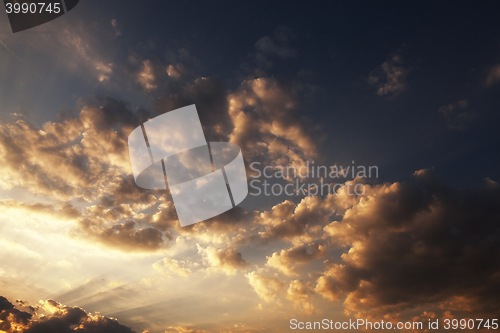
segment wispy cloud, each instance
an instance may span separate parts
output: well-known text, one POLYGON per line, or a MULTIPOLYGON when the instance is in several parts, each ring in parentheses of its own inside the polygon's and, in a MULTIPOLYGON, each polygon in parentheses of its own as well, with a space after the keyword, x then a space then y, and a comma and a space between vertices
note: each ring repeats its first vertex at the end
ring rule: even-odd
POLYGON ((469 110, 468 111, 469 103, 467 100, 460 100, 460 101, 447 105, 443 106, 438 110, 446 119, 448 127, 454 129, 463 129, 469 123, 475 119, 476 115, 473 111, 469 110))
POLYGON ((488 70, 486 79, 485 80, 485 85, 487 86, 491 86, 500 82, 500 64, 499 64, 492 67, 488 70))
POLYGON ((367 79, 367 83, 377 88, 377 95, 382 96, 395 96, 406 90, 407 86, 406 80, 409 70, 403 66, 403 60, 400 52, 390 55, 389 59, 370 73, 367 79))

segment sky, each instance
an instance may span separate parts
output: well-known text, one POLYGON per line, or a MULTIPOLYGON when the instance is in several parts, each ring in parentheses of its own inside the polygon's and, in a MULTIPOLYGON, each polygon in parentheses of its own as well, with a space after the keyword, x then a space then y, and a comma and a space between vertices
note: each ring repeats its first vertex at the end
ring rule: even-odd
MULTIPOLYGON (((347 2, 327 3, 240 2, 82 1, 72 10, 54 21, 14 34, 2 8, 0 20, 0 332, 135 332, 140 333, 289 332, 291 318, 306 323, 325 319, 341 322, 359 319, 394 323, 469 318, 500 319, 500 185, 499 157, 500 43, 499 5, 492 2, 347 2), (169 190, 145 190, 134 183, 127 138, 136 127, 164 113, 195 103, 207 142, 230 142, 240 146, 249 182, 266 180, 255 175, 264 168, 326 166, 328 170, 376 166, 377 176, 368 177, 343 171, 336 177, 273 177, 270 184, 304 186, 310 191, 292 194, 255 195, 255 186, 243 202, 227 212, 191 226, 181 227, 169 190), (322 181, 342 185, 344 190, 363 189, 363 193, 332 192, 313 195, 310 185, 322 181)), ((402 332, 424 332, 404 328, 402 332)))

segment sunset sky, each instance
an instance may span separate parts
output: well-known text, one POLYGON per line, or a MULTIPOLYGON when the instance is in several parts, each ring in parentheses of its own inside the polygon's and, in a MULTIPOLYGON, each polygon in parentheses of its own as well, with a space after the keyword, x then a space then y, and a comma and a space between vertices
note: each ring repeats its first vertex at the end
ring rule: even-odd
MULTIPOLYGON (((471 318, 500 319, 500 130, 500 5, 472 2, 384 2, 295 3, 291 2, 82 1, 70 12, 44 25, 13 34, 2 4, 0 14, 0 333, 77 332, 197 333, 290 332, 290 320, 307 321, 363 319, 397 322, 471 318), (364 195, 273 196, 251 195, 232 210, 204 222, 181 228, 168 190, 144 190, 134 183, 127 142, 130 131, 156 116, 195 103, 207 142, 233 142, 241 148, 250 182, 255 175, 249 166, 256 161, 262 167, 318 165, 329 166, 377 166, 379 176, 368 179, 341 177, 331 181, 351 186, 363 184, 364 195)), ((315 182, 310 179, 273 179, 280 184, 315 182)))

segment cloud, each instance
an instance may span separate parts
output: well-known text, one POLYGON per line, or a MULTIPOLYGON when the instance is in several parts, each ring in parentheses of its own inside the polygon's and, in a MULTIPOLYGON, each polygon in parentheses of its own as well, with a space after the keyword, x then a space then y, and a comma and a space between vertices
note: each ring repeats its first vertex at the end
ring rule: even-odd
POLYGON ((405 90, 407 86, 406 79, 409 70, 401 65, 403 62, 400 53, 395 53, 385 62, 370 73, 367 80, 369 84, 377 88, 377 94, 380 96, 393 96, 397 95, 405 90))
POLYGON ((156 83, 156 78, 154 74, 153 65, 151 61, 149 60, 144 60, 143 62, 141 71, 138 73, 137 80, 142 86, 145 90, 153 90, 157 88, 158 86, 156 83))
MULTIPOLYGON (((158 212, 159 191, 147 191, 137 187, 132 177, 126 142, 128 133, 139 124, 144 115, 130 111, 125 103, 109 98, 95 98, 80 101, 85 104, 77 118, 66 119, 59 122, 46 122, 41 129, 22 117, 15 114, 13 121, 0 121, 0 170, 4 176, 0 181, 0 186, 6 190, 21 187, 36 195, 43 195, 50 204, 26 203, 9 200, 0 202, 5 209, 23 211, 29 214, 36 214, 60 220, 73 221, 77 224, 73 235, 82 239, 95 241, 110 247, 127 251, 153 251, 167 247, 166 242, 171 239, 168 229, 173 227, 176 216, 171 216, 169 223, 162 223, 161 230, 150 224, 154 215, 158 212), (151 210, 149 214, 142 213, 147 209, 151 210), (72 203, 79 202, 79 209, 72 203)), ((175 210, 165 202, 163 216, 175 210)))
POLYGON ((59 43, 57 47, 59 55, 72 54, 71 61, 66 60, 59 63, 73 71, 79 71, 78 66, 83 67, 91 73, 101 81, 107 80, 112 72, 111 68, 112 64, 107 58, 103 57, 104 52, 100 52, 101 47, 96 39, 91 37, 89 33, 89 29, 83 26, 83 22, 78 23, 64 29, 58 38, 59 43), (103 66, 106 62, 108 66, 103 66))
MULTIPOLYGON (((0 181, 0 186, 4 189, 23 188, 35 195, 41 195, 55 203, 44 208, 46 213, 50 207, 58 218, 77 219, 77 229, 72 235, 125 251, 154 251, 168 247, 173 231, 206 241, 210 238, 228 240, 228 232, 239 232, 243 224, 253 219, 254 213, 245 211, 239 208, 192 227, 179 229, 174 207, 161 191, 144 190, 136 186, 132 176, 127 147, 127 136, 133 128, 157 113, 182 106, 183 101, 200 102, 199 112, 207 130, 207 136, 213 140, 232 141, 242 146, 244 155, 247 159, 263 157, 276 163, 302 165, 307 157, 317 155, 318 149, 306 121, 294 116, 299 106, 293 90, 274 79, 258 79, 245 81, 237 91, 229 94, 219 80, 204 78, 184 83, 180 99, 171 94, 159 100, 158 108, 151 112, 141 109, 133 112, 126 103, 110 98, 95 97, 80 99, 81 111, 76 117, 67 117, 59 121, 48 122, 39 127, 32 124, 22 116, 14 115, 12 120, 0 122, 0 170, 4 176, 0 181), (67 214, 75 202, 80 202, 79 208, 72 209, 72 217, 67 214)), ((31 213, 36 208, 22 204, 17 207, 31 213)))
POLYGON ((287 83, 276 79, 264 77, 244 80, 235 91, 229 92, 218 78, 196 78, 170 88, 168 95, 158 97, 155 103, 155 115, 160 114, 191 104, 196 104, 205 135, 208 141, 229 141, 238 144, 241 148, 244 156, 247 160, 264 157, 269 161, 276 163, 294 163, 300 166, 305 158, 316 157, 319 150, 315 136, 318 131, 306 118, 297 116, 300 110, 299 87, 287 83))
POLYGON ((90 201, 104 188, 113 183, 116 177, 129 172, 130 166, 126 149, 126 136, 123 131, 134 123, 138 123, 138 118, 117 101, 109 99, 95 101, 104 103, 102 108, 90 105, 83 107, 78 118, 65 120, 58 123, 48 121, 41 129, 33 125, 22 116, 14 115, 14 121, 0 122, 0 158, 2 162, 1 169, 4 175, 0 183, 6 190, 20 185, 33 193, 45 195, 62 200, 80 197, 90 201), (112 128, 117 125, 121 125, 119 132, 112 128))
POLYGON ((500 64, 497 64, 489 69, 485 81, 485 85, 487 86, 491 86, 499 82, 500 80, 500 64))
POLYGON ((175 65, 170 64, 167 68, 167 73, 169 76, 177 79, 180 78, 184 69, 184 67, 180 64, 175 65))
POLYGON ((472 300, 462 296, 454 296, 439 304, 438 308, 454 311, 461 311, 470 312, 474 311, 474 303, 472 300))
POLYGON ((281 252, 274 252, 271 257, 267 257, 267 261, 266 265, 277 269, 286 275, 291 276, 299 275, 296 272, 296 266, 302 264, 303 264, 327 255, 326 246, 313 243, 308 246, 302 245, 286 250, 281 250, 281 252))
MULTIPOLYGON (((47 122, 41 128, 32 124, 22 116, 14 115, 13 120, 0 122, 0 170, 4 176, 0 181, 0 186, 4 189, 23 188, 36 195, 41 195, 54 204, 32 204, 8 201, 0 203, 6 208, 77 222, 77 227, 72 236, 97 242, 109 247, 126 251, 154 251, 168 247, 167 242, 172 239, 172 228, 181 233, 201 233, 192 237, 206 237, 208 233, 207 226, 227 238, 227 231, 235 230, 246 221, 246 212, 239 208, 210 220, 201 225, 180 231, 174 207, 162 191, 145 190, 138 187, 132 178, 127 146, 127 134, 151 114, 145 111, 132 112, 125 103, 109 98, 96 97, 81 100, 83 106, 79 115, 74 118, 67 118, 58 122, 47 122), (80 202, 76 209, 73 202, 80 202)), ((203 88, 204 81, 199 83, 202 88, 189 88, 193 95, 199 94, 202 99, 211 94, 216 83, 203 88)), ((209 112, 221 103, 227 105, 225 94, 221 92, 221 98, 212 104, 206 102, 204 110, 209 112)), ((220 131, 213 136, 221 136, 225 125, 212 120, 212 125, 220 131)))
POLYGON ((298 279, 291 281, 288 289, 286 298, 294 303, 295 308, 302 310, 305 314, 312 314, 314 307, 309 301, 309 295, 313 295, 314 293, 311 283, 304 283, 298 279))
MULTIPOLYGON (((285 201, 264 212, 248 212, 239 207, 203 223, 180 229, 173 204, 159 191, 148 191, 137 187, 130 173, 126 139, 131 130, 149 118, 192 103, 197 103, 207 139, 215 141, 231 141, 241 146, 247 161, 263 161, 270 164, 302 166, 305 160, 320 156, 315 132, 318 128, 301 116, 301 90, 296 84, 264 75, 257 78, 246 78, 233 90, 228 90, 222 80, 209 77, 196 77, 189 63, 196 60, 185 48, 169 54, 167 63, 139 57, 131 52, 129 68, 124 69, 102 56, 83 38, 69 33, 67 40, 69 51, 61 53, 77 70, 89 72, 105 84, 124 71, 144 95, 157 102, 149 110, 134 110, 126 103, 108 98, 80 99, 78 116, 37 126, 20 116, 0 123, 0 186, 4 189, 23 188, 44 199, 45 204, 3 201, 1 207, 73 222, 79 238, 127 252, 155 251, 167 248, 174 238, 180 243, 191 240, 201 243, 198 250, 209 270, 231 275, 247 268, 248 264, 236 247, 237 242, 274 242, 273 254, 267 258, 267 265, 289 276, 300 276, 288 285, 285 296, 300 310, 310 314, 313 309, 313 291, 332 301, 342 300, 346 309, 359 312, 406 309, 427 304, 459 311, 494 311, 499 305, 493 295, 498 294, 498 230, 494 223, 498 218, 498 185, 491 181, 490 188, 472 192, 450 189, 428 171, 419 171, 411 182, 367 186, 367 195, 361 198, 336 196, 306 198, 298 203, 285 201), (313 271, 309 278, 315 280, 315 292, 311 281, 299 280, 306 277, 300 266, 331 254, 320 277, 313 271)), ((9 325, 29 325, 54 332, 71 322, 77 322, 86 330, 119 324, 111 319, 87 314, 82 310, 47 301, 42 304, 45 310, 56 309, 40 322, 8 314, 9 325)), ((369 75, 369 81, 381 96, 396 95, 405 89, 408 70, 398 55, 393 55, 369 75)), ((296 51, 288 46, 289 34, 283 31, 258 40, 255 46, 264 67, 273 57, 292 58, 296 51)), ((259 297, 269 302, 277 298, 287 283, 259 269, 245 275, 259 297)), ((154 264, 156 269, 169 274, 188 275, 192 267, 185 261, 166 258, 154 264)), ((454 103, 444 107, 442 114, 456 117, 461 105, 454 103)), ((193 327, 175 326, 168 329, 180 332, 198 332, 193 327)))
MULTIPOLYGON (((282 59, 289 59, 295 57, 297 53, 297 50, 292 48, 288 45, 290 40, 294 38, 294 35, 291 30, 285 27, 280 27, 274 31, 273 36, 265 36, 259 39, 255 44, 256 51, 249 55, 255 62, 259 71, 263 69, 270 69, 274 63, 270 58, 274 57, 278 57, 282 59)), ((241 66, 249 72, 248 64, 241 66)))
POLYGON ((27 327, 33 316, 32 314, 18 310, 4 297, 0 296, 0 330, 9 333, 13 333, 18 332, 26 327, 27 327))
MULTIPOLYGON (((41 38, 34 36, 24 36, 20 39, 13 36, 1 36, 8 46, 27 44, 31 45, 31 52, 24 54, 22 62, 40 68, 39 66, 47 66, 64 80, 70 76, 79 78, 80 82, 103 83, 112 79, 115 73, 113 61, 120 46, 115 41, 119 26, 112 23, 107 19, 102 22, 94 15, 92 27, 88 25, 88 20, 82 17, 73 17, 69 25, 63 21, 54 22, 49 26, 41 26, 37 29, 42 33, 49 33, 53 31, 59 31, 50 38, 41 38), (50 61, 39 62, 40 59, 50 59, 50 61)), ((19 71, 19 79, 37 80, 37 76, 41 80, 37 82, 43 85, 46 80, 31 71, 27 72, 29 77, 24 76, 23 71, 19 71)))
POLYGON ((475 113, 471 111, 466 111, 469 105, 468 100, 460 100, 460 101, 441 107, 438 111, 446 118, 448 127, 454 129, 463 129, 465 125, 472 121, 475 117, 475 113))
POLYGON ((113 72, 113 68, 112 70, 113 64, 111 63, 105 66, 105 64, 101 62, 96 64, 96 68, 100 74, 99 77, 99 81, 102 82, 110 79, 110 76, 113 72))
MULTIPOLYGON (((17 299, 19 300, 16 300, 16 304, 20 307, 28 309, 31 312, 36 312, 39 308, 39 306, 36 306, 34 307, 30 305, 29 304, 28 302, 21 300, 17 299)), ((5 298, 4 302, 7 301, 5 298)))
POLYGON ((60 219, 65 221, 70 220, 75 220, 81 217, 83 215, 79 210, 67 203, 57 205, 53 205, 38 203, 25 203, 10 199, 6 200, 0 202, 0 208, 4 211, 19 211, 28 213, 33 216, 33 215, 46 216, 56 219, 60 219))
MULTIPOLYGON (((191 80, 187 80, 176 82, 176 86, 170 87, 168 94, 159 97, 155 104, 155 114, 162 114, 168 111, 183 107, 192 104, 196 104, 203 130, 208 141, 222 141, 227 140, 228 135, 233 131, 234 125, 228 113, 228 92, 224 84, 220 79, 208 77, 202 77, 191 80)), ((172 69, 170 64, 167 70, 172 69)))
POLYGON ((265 275, 256 271, 254 271, 245 275, 248 279, 250 284, 259 297, 267 302, 271 302, 283 287, 285 283, 274 277, 265 275))
POLYGON ((318 232, 321 232, 321 226, 325 226, 330 222, 330 218, 335 214, 334 196, 330 196, 325 200, 315 196, 303 198, 297 205, 292 202, 287 200, 275 206, 269 211, 263 212, 256 218, 256 222, 264 226, 265 230, 258 233, 262 240, 266 242, 282 239, 292 241, 297 240, 301 240, 305 242, 311 242, 318 236, 318 232))
POLYGON ((315 290, 325 298, 333 301, 342 300, 345 308, 353 312, 368 311, 379 312, 400 311, 418 306, 443 306, 448 302, 465 302, 475 313, 498 314, 499 302, 495 296, 500 290, 500 285, 498 280, 500 257, 495 245, 499 235, 497 222, 500 215, 500 187, 495 183, 475 191, 450 189, 444 181, 429 170, 419 170, 410 182, 379 185, 367 188, 366 195, 359 198, 357 203, 347 210, 340 221, 334 221, 323 228, 337 247, 349 249, 337 260, 326 261, 324 274, 318 278, 315 290))
POLYGON ((249 265, 243 258, 240 252, 239 252, 234 248, 226 248, 217 250, 216 248, 209 246, 204 248, 197 244, 198 249, 198 253, 202 255, 204 263, 208 267, 207 272, 217 272, 219 271, 224 273, 227 275, 235 275, 237 271, 245 268, 249 265))
POLYGON ((275 165, 304 164, 304 159, 316 157, 318 153, 318 148, 313 135, 313 126, 308 126, 309 122, 296 116, 300 104, 293 87, 285 84, 273 78, 259 78, 244 81, 238 90, 228 96, 229 106, 229 114, 234 125, 234 130, 230 135, 230 141, 239 145, 242 149, 247 160, 260 156, 264 156, 270 161, 274 161, 275 165))
POLYGON ((43 310, 46 314, 42 315, 36 314, 32 314, 16 309, 5 297, 0 297, 0 330, 9 333, 41 333, 45 332, 58 333, 65 333, 76 330, 73 328, 78 327, 77 331, 83 333, 135 333, 131 329, 118 323, 116 319, 101 316, 97 314, 94 315, 86 313, 82 308, 65 306, 55 301, 51 300, 41 301, 39 308, 31 308, 37 312, 43 310))
POLYGON ((115 37, 117 37, 121 36, 122 32, 121 33, 121 28, 116 19, 112 19, 111 22, 111 24, 115 32, 115 37))
POLYGON ((180 276, 187 276, 191 274, 191 270, 188 268, 186 268, 187 264, 185 261, 180 261, 173 259, 165 258, 153 264, 153 268, 159 272, 163 274, 167 274, 172 273, 176 274, 180 276))
MULTIPOLYGON (((245 79, 236 90, 229 90, 221 79, 195 76, 197 60, 187 49, 181 49, 167 52, 167 63, 152 59, 145 59, 131 50, 126 63, 112 62, 113 58, 97 54, 111 38, 115 40, 121 28, 117 21, 106 20, 106 38, 96 39, 79 24, 66 28, 59 37, 64 56, 72 52, 77 56, 64 65, 80 71, 80 66, 103 82, 121 81, 152 100, 151 110, 140 108, 133 110, 128 103, 111 98, 99 97, 81 98, 78 102, 79 111, 75 116, 68 114, 56 121, 47 122, 39 127, 18 114, 0 123, 0 171, 3 176, 0 180, 0 187, 5 190, 20 188, 43 198, 45 206, 20 202, 15 208, 31 214, 42 214, 74 223, 71 236, 122 251, 156 251, 168 248, 172 240, 179 235, 204 243, 221 244, 236 236, 247 241, 256 237, 245 237, 255 229, 243 227, 253 220, 256 213, 239 208, 188 228, 179 229, 176 213, 172 202, 165 198, 165 192, 145 190, 137 187, 132 177, 127 146, 127 137, 131 130, 153 117, 196 102, 206 137, 210 141, 230 141, 239 144, 247 161, 253 159, 285 165, 290 164, 301 166, 307 158, 318 156, 319 152, 315 137, 317 130, 306 118, 300 116, 300 86, 272 78, 245 79)), ((290 57, 295 52, 287 46, 293 34, 285 28, 279 28, 273 35, 258 42, 258 51, 267 56, 290 57)), ((103 54, 111 56, 111 51, 103 54)))
POLYGON ((161 231, 153 227, 138 228, 139 226, 136 222, 132 221, 116 224, 109 226, 105 225, 100 221, 93 219, 86 218, 79 221, 80 230, 85 232, 86 236, 104 245, 127 252, 148 252, 158 250, 166 247, 165 240, 161 231))

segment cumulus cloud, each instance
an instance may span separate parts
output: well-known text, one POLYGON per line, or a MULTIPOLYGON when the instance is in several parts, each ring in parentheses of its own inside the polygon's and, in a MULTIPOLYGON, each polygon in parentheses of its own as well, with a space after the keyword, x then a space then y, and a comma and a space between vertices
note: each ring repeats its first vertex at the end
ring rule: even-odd
MULTIPOLYGON (((51 209, 58 218, 77 219, 77 230, 72 235, 84 234, 86 240, 95 241, 109 247, 126 251, 154 251, 167 247, 175 233, 206 241, 211 237, 219 244, 228 240, 230 231, 241 235, 249 233, 241 226, 246 222, 251 221, 255 213, 238 208, 198 225, 180 229, 172 202, 160 191, 145 190, 137 187, 132 177, 127 146, 127 134, 147 119, 194 102, 199 105, 198 111, 208 140, 234 142, 241 146, 246 159, 257 159, 271 163, 301 166, 306 159, 317 156, 319 151, 313 135, 314 130, 306 120, 297 116, 300 105, 295 88, 273 78, 246 79, 234 92, 229 92, 219 79, 179 77, 173 85, 174 90, 156 99, 152 112, 142 109, 132 111, 126 103, 110 98, 95 97, 80 99, 81 110, 77 116, 46 123, 40 127, 32 124, 20 115, 14 115, 12 120, 0 122, 0 170, 4 176, 0 181, 2 189, 23 188, 36 195, 40 195, 55 203, 44 208, 19 204, 17 208, 30 212, 37 209, 45 214, 51 209), (77 209, 73 202, 80 202, 77 209)), ((146 91, 163 81, 168 74, 164 65, 157 61, 143 61, 139 77, 146 91), (158 73, 161 68, 164 73, 162 78, 158 73)), ((178 62, 175 67, 180 70, 181 66, 178 62)))
POLYGON ((496 183, 475 191, 461 191, 450 189, 445 182, 428 169, 416 172, 413 180, 406 183, 385 184, 367 188, 366 195, 344 213, 342 220, 332 222, 323 228, 336 245, 348 249, 339 259, 326 261, 324 274, 318 278, 315 290, 325 298, 333 301, 342 300, 345 308, 353 312, 366 311, 383 312, 400 311, 422 305, 445 306, 448 302, 469 304, 475 313, 498 314, 499 304, 496 295, 500 289, 498 278, 500 258, 494 242, 500 237, 497 222, 500 216, 500 187, 496 183))
POLYGON ((83 333, 133 333, 134 331, 127 327, 118 323, 116 319, 105 317, 97 314, 93 315, 86 312, 82 309, 77 307, 69 307, 52 300, 41 301, 39 309, 32 308, 34 313, 30 313, 18 310, 5 297, 0 297, 0 330, 7 333, 40 333, 44 332, 59 333, 66 333, 72 331, 77 331, 83 333), (44 314, 38 314, 39 310, 43 310, 44 314))
POLYGON ((266 242, 281 239, 292 241, 299 240, 306 242, 311 242, 319 236, 318 232, 321 233, 321 226, 325 226, 330 222, 330 218, 336 213, 334 203, 333 196, 329 196, 326 201, 316 196, 311 196, 303 199, 297 204, 287 200, 273 207, 270 211, 262 212, 255 221, 265 227, 265 231, 258 232, 262 240, 266 242))
POLYGON ((19 211, 28 213, 31 215, 46 216, 50 217, 54 219, 60 219, 65 221, 70 220, 75 220, 81 217, 82 213, 77 209, 68 203, 49 205, 51 204, 33 203, 26 203, 15 200, 9 199, 8 200, 0 201, 0 207, 4 212, 9 211, 19 211))
POLYGON ((241 148, 245 159, 253 161, 264 158, 267 162, 284 165, 293 164, 299 166, 303 165, 305 159, 318 156, 319 149, 315 135, 316 129, 307 119, 299 116, 300 107, 299 88, 274 78, 263 77, 252 79, 245 79, 235 91, 229 92, 220 79, 209 78, 196 78, 183 84, 170 88, 168 95, 158 97, 154 111, 156 115, 191 104, 196 104, 205 135, 208 141, 228 141, 238 144, 241 148))
POLYGON ((395 53, 385 62, 370 73, 367 80, 369 84, 377 88, 377 94, 380 96, 394 96, 404 91, 407 87, 406 78, 408 73, 408 69, 402 66, 403 62, 400 53, 395 53))
POLYGON ((311 314, 314 310, 314 306, 310 302, 309 296, 314 294, 313 288, 310 282, 304 283, 300 280, 294 280, 290 282, 287 292, 286 298, 294 303, 295 308, 299 309, 307 314, 311 314))
POLYGON ((303 264, 322 257, 327 254, 327 246, 314 243, 308 246, 302 245, 286 250, 282 250, 279 252, 275 252, 269 257, 268 255, 266 265, 277 269, 286 275, 291 276, 299 275, 296 272, 296 266, 302 264, 303 264))
POLYGON ((266 275, 258 271, 254 271, 245 275, 249 281, 250 285, 251 285, 258 296, 267 302, 271 302, 281 290, 285 284, 276 277, 266 275))
POLYGON ((458 102, 443 106, 438 110, 446 119, 448 127, 454 129, 463 129, 466 124, 472 121, 475 117, 475 113, 467 110, 469 104, 467 100, 460 100, 458 102))
POLYGON ((0 330, 9 333, 13 333, 21 331, 28 326, 33 316, 32 314, 18 310, 4 297, 0 296, 0 330))
POLYGON ((317 157, 318 147, 312 134, 313 127, 308 125, 308 120, 295 116, 300 104, 293 87, 285 84, 273 78, 259 78, 244 81, 238 90, 228 96, 229 106, 229 113, 234 125, 234 130, 230 135, 230 141, 239 145, 244 152, 247 159, 265 156, 269 162, 278 165, 303 165, 305 159, 317 157))
POLYGON ((241 253, 234 248, 229 248, 217 249, 213 247, 209 246, 204 248, 197 244, 198 252, 202 255, 204 263, 208 267, 207 271, 212 272, 222 272, 228 275, 235 275, 238 270, 244 269, 249 265, 243 258, 241 253))

